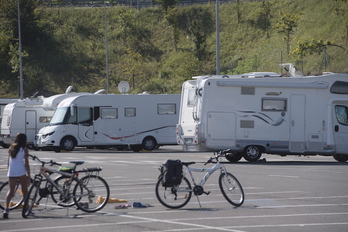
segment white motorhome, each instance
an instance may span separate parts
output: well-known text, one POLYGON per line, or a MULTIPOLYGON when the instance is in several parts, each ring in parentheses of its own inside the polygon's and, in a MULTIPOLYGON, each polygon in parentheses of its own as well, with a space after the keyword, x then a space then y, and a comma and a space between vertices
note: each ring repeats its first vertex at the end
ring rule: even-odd
MULTIPOLYGON (((3 99, 0 99, 0 126, 1 124, 2 118, 2 114, 4 109, 6 105, 17 101, 20 99, 1 98, 3 99)), ((9 146, 3 142, 2 138, 1 137, 0 135, 0 145, 4 148, 8 148, 9 146)), ((1 130, 1 125, 0 128, 1 130)))
POLYGON ((182 145, 185 150, 196 150, 203 151, 228 149, 232 151, 226 158, 232 162, 238 162, 242 157, 251 162, 256 161, 260 158, 262 153, 286 155, 318 155, 333 156, 337 161, 344 162, 348 160, 348 75, 328 73, 321 76, 308 76, 282 77, 275 73, 251 73, 233 76, 201 76, 185 82, 182 88, 181 108, 177 128, 177 136, 178 144, 182 145))
POLYGON ((34 98, 28 98, 21 100, 17 100, 16 102, 8 104, 4 107, 2 118, 1 127, 1 138, 5 144, 10 145, 13 141, 17 133, 22 132, 27 135, 27 143, 29 147, 35 148, 34 144, 34 140, 36 135, 40 129, 49 123, 60 101, 68 97, 80 95, 91 94, 82 92, 80 93, 71 92, 72 87, 70 85, 67 89, 65 94, 59 94, 46 98, 42 97, 34 98))
POLYGON ((36 145, 39 147, 50 147, 56 151, 65 150, 72 151, 76 146, 83 147, 116 146, 119 150, 130 145, 133 151, 138 152, 143 149, 148 150, 152 150, 161 145, 177 145, 175 132, 175 128, 178 121, 178 113, 180 105, 180 95, 152 95, 148 94, 134 95, 121 95, 107 94, 109 95, 82 96, 78 96, 65 99, 59 105, 49 125, 41 129, 36 137, 36 145))

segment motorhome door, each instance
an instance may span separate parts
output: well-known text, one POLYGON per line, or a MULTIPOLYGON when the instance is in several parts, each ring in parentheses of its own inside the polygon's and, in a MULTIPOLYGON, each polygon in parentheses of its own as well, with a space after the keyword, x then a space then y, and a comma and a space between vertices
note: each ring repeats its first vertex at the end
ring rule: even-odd
POLYGON ((36 124, 37 116, 37 112, 33 110, 28 110, 26 111, 25 112, 25 133, 27 136, 27 141, 28 143, 32 143, 34 140, 35 136, 37 132, 37 122, 36 124))
POLYGON ((79 138, 81 141, 82 142, 89 142, 94 140, 94 132, 92 108, 87 107, 85 108, 78 108, 78 132, 79 138))
POLYGON ((305 103, 306 105, 305 96, 303 95, 292 95, 290 101, 290 133, 289 150, 292 152, 303 152, 305 149, 305 103))
POLYGON ((335 102, 333 105, 333 119, 334 135, 336 147, 336 153, 339 154, 348 154, 348 102, 335 102))

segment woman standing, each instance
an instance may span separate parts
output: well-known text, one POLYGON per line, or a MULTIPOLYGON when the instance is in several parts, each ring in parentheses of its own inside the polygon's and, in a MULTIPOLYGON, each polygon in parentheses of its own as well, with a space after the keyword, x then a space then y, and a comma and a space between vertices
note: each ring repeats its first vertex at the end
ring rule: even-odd
POLYGON ((14 194, 17 182, 19 180, 23 194, 23 200, 26 196, 28 191, 28 186, 30 183, 30 170, 28 158, 28 151, 26 147, 27 138, 24 133, 18 133, 15 138, 14 143, 10 146, 9 150, 8 165, 8 172, 7 176, 9 177, 9 190, 6 196, 6 204, 5 209, 3 213, 3 218, 8 219, 10 201, 14 194))

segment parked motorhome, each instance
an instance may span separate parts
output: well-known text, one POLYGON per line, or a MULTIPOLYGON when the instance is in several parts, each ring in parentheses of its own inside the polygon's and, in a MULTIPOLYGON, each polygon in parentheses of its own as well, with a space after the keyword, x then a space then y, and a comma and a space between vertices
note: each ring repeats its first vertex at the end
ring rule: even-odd
MULTIPOLYGON (((1 124, 2 118, 2 114, 4 109, 6 105, 17 101, 20 99, 14 99, 6 98, 2 98, 4 99, 0 99, 0 126, 1 124)), ((0 146, 5 147, 3 148, 8 148, 8 145, 4 143, 0 135, 0 146)), ((1 126, 0 129, 1 131, 1 126)))
POLYGON ((13 141, 17 133, 21 132, 26 133, 27 137, 27 143, 30 147, 33 143, 35 135, 40 128, 48 123, 53 114, 53 111, 46 111, 42 108, 43 98, 38 98, 32 99, 26 98, 28 99, 19 100, 13 103, 7 104, 4 108, 2 117, 1 128, 1 135, 2 139, 5 144, 10 145, 13 141))
POLYGON ((186 150, 212 151, 213 150, 230 149, 231 153, 226 158, 232 162, 237 162, 243 157, 250 162, 257 161, 263 153, 285 155, 317 155, 332 156, 340 162, 346 162, 348 158, 348 75, 329 73, 319 76, 310 76, 282 77, 275 73, 252 73, 243 75, 227 76, 201 76, 185 82, 182 89, 181 107, 177 129, 177 142, 186 150))
POLYGON ((2 117, 1 128, 1 137, 4 143, 8 145, 12 143, 14 139, 16 134, 20 132, 26 133, 27 137, 27 143, 29 147, 33 147, 35 136, 41 128, 49 123, 60 101, 68 97, 80 95, 91 94, 93 93, 79 93, 71 92, 71 86, 69 86, 65 94, 59 94, 46 98, 42 97, 34 98, 29 98, 21 100, 17 100, 15 103, 7 104, 4 108, 2 117))
POLYGON ((87 95, 68 98, 61 101, 50 123, 39 131, 36 138, 36 145, 40 147, 50 147, 56 151, 65 150, 72 151, 76 146, 83 147, 116 146, 119 150, 129 145, 133 151, 137 152, 143 149, 148 150, 152 150, 161 145, 177 145, 176 141, 175 128, 178 121, 178 114, 180 102, 180 95, 153 95, 149 94, 133 95, 119 95, 109 94, 107 95, 87 95))

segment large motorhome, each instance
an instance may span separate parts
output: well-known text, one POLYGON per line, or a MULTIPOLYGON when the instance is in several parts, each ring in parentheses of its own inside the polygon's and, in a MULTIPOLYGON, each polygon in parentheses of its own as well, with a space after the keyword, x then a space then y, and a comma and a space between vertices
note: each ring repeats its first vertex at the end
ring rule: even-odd
POLYGON ((230 153, 226 158, 232 162, 237 162, 243 157, 248 161, 253 162, 258 160, 262 153, 286 155, 316 155, 333 156, 337 161, 344 162, 348 161, 348 75, 329 73, 319 76, 308 76, 282 77, 276 73, 250 73, 240 75, 228 76, 200 76, 185 82, 182 88, 181 108, 177 128, 177 142, 186 150, 209 151, 213 150, 230 149, 230 153))
POLYGON ((5 144, 10 145, 13 141, 17 133, 22 132, 27 135, 27 143, 29 147, 35 148, 34 144, 34 140, 36 135, 41 128, 49 123, 60 101, 68 97, 80 95, 93 94, 81 92, 79 93, 71 92, 71 85, 67 89, 65 94, 59 94, 46 98, 42 97, 34 98, 28 98, 11 103, 6 105, 3 110, 1 126, 1 138, 5 144))
MULTIPOLYGON (((1 125, 2 117, 2 114, 4 109, 6 105, 17 101, 20 99, 7 98, 3 98, 1 99, 0 100, 0 124, 1 125)), ((7 148, 9 147, 8 144, 5 144, 2 139, 0 135, 0 144, 3 148, 7 148)), ((1 130, 1 126, 0 126, 0 131, 1 130)))
POLYGON ((176 141, 175 128, 178 121, 178 113, 180 105, 180 95, 153 95, 149 94, 133 95, 119 95, 110 94, 90 96, 90 95, 72 97, 64 100, 60 103, 49 125, 46 126, 40 130, 36 137, 36 145, 39 147, 49 147, 58 152, 62 150, 72 151, 76 146, 83 147, 115 146, 118 150, 129 146, 133 151, 138 152, 143 149, 146 150, 152 150, 161 145, 177 145, 176 141))

